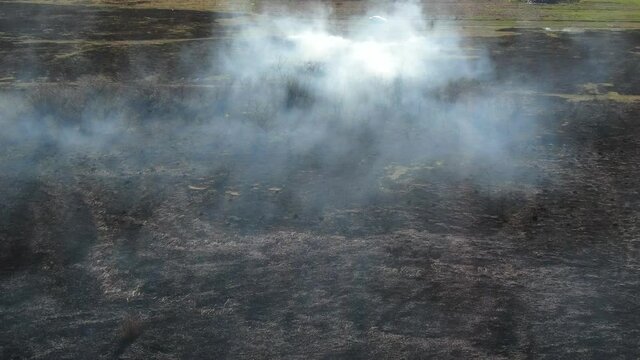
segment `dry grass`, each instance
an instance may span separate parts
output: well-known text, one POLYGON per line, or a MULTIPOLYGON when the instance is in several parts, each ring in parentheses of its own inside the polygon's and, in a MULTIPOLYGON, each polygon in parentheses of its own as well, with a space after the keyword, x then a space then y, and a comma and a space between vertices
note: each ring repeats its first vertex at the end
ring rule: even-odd
POLYGON ((17 2, 34 3, 57 5, 83 5, 106 6, 144 8, 166 9, 185 10, 216 11, 250 12, 254 10, 257 2, 248 0, 239 0, 235 1, 229 0, 187 0, 183 1, 167 0, 142 1, 124 0, 26 0, 17 0, 17 2))
MULTIPOLYGON (((445 23, 463 27, 463 32, 470 35, 496 35, 494 30, 512 27, 552 27, 609 28, 640 28, 640 1, 632 0, 593 1, 589 0, 566 2, 555 4, 530 4, 525 1, 513 0, 453 1, 436 0, 438 1, 423 1, 426 16, 431 19, 436 19, 445 23)), ((257 14, 268 12, 273 15, 282 12, 303 14, 317 7, 317 1, 267 0, 188 0, 184 1, 166 0, 149 1, 145 0, 26 0, 15 0, 19 2, 64 5, 83 5, 151 9, 187 10, 257 14)), ((373 2, 355 0, 353 1, 319 1, 325 4, 330 4, 334 10, 332 15, 338 18, 347 18, 365 13, 373 2)))

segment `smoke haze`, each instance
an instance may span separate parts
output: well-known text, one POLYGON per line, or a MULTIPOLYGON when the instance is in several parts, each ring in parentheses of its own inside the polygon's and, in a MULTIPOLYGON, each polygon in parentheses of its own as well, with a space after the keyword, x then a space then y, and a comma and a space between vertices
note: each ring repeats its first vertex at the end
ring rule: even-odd
MULTIPOLYGON (((493 80, 493 65, 482 49, 465 47, 456 32, 425 21, 420 6, 410 1, 380 9, 372 8, 367 15, 349 22, 348 28, 338 28, 331 21, 331 8, 318 7, 311 18, 281 15, 259 16, 228 43, 216 47, 210 60, 183 54, 182 63, 194 69, 211 69, 207 77, 216 79, 213 86, 175 89, 152 80, 131 86, 114 84, 107 79, 91 77, 80 79, 74 87, 52 91, 46 89, 2 99, 3 145, 23 155, 6 159, 6 166, 31 171, 47 166, 59 167, 66 163, 72 173, 74 164, 89 157, 106 170, 134 171, 152 168, 168 168, 175 172, 191 171, 204 176, 223 173, 226 179, 218 190, 236 192, 233 188, 242 188, 244 195, 257 184, 270 188, 284 189, 298 212, 321 213, 326 206, 340 208, 380 201, 387 181, 415 172, 434 171, 457 176, 481 184, 504 183, 516 178, 532 181, 536 175, 523 163, 535 132, 535 117, 519 114, 517 101, 502 94, 504 87, 493 80), (384 17, 385 21, 371 21, 372 15, 384 17), (56 162, 46 160, 56 155, 56 162)), ((235 215, 262 207, 258 201, 235 201, 235 215)))

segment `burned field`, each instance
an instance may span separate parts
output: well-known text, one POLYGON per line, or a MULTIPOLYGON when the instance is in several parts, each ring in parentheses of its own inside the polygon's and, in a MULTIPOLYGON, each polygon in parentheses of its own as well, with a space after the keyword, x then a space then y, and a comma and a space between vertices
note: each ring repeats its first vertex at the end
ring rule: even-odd
MULTIPOLYGON (((333 95, 332 66, 306 62, 274 80, 260 77, 258 56, 234 74, 219 53, 244 54, 251 52, 232 40, 239 31, 236 14, 141 9, 135 10, 0 3, 0 149, 0 351, 3 358, 574 358, 637 358, 640 332, 638 213, 640 181, 640 31, 570 31, 506 29, 503 36, 456 38, 458 53, 445 48, 430 64, 440 69, 425 85, 411 79, 370 90, 372 83, 346 89, 358 96, 353 105, 338 107, 333 95), (258 81, 234 79, 256 70, 258 81), (317 78, 332 80, 330 93, 317 78)), ((438 46, 451 42, 447 34, 424 38, 438 46)))

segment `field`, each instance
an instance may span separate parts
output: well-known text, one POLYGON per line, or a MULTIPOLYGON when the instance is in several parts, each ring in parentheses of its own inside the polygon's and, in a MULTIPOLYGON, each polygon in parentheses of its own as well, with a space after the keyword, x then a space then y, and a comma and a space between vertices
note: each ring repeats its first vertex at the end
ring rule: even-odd
MULTIPOLYGON (((336 70, 360 56, 290 65, 281 61, 261 72, 273 51, 286 53, 299 44, 256 34, 265 18, 313 20, 320 15, 309 2, 139 1, 0 1, 0 305, 0 359, 114 358, 131 359, 256 358, 476 358, 623 359, 640 357, 640 28, 640 1, 586 1, 548 5, 511 1, 433 2, 425 3, 424 27, 411 35, 441 49, 415 79, 409 60, 382 70, 374 81, 336 70), (409 77, 387 82, 380 80, 394 71, 409 77)), ((335 2, 323 25, 345 45, 358 35, 351 25, 368 13, 362 1, 335 2)), ((410 54, 432 52, 412 43, 410 54)), ((368 60, 348 69, 367 68, 368 60)))

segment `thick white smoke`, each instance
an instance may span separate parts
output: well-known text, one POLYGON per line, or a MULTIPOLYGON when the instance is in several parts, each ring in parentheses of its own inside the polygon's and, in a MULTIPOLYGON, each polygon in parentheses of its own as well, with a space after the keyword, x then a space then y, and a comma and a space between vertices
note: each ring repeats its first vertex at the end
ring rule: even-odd
POLYGON ((321 13, 311 21, 297 17, 266 17, 261 19, 238 38, 237 47, 245 51, 231 54, 228 59, 227 70, 238 77, 254 79, 265 79, 269 74, 285 72, 289 75, 296 73, 297 68, 306 64, 317 64, 322 66, 322 76, 316 79, 321 91, 335 95, 342 90, 354 90, 354 86, 370 81, 390 82, 396 80, 420 82, 434 87, 455 79, 478 76, 480 69, 470 62, 449 61, 453 59, 459 60, 467 55, 459 47, 459 37, 450 30, 443 32, 427 24, 419 6, 412 3, 396 4, 388 13, 383 13, 385 21, 381 22, 364 15, 361 19, 353 19, 346 30, 340 33, 330 27, 328 12, 321 13))
POLYGON ((368 15, 350 20, 346 28, 337 26, 326 8, 308 19, 295 16, 264 16, 243 31, 217 61, 223 62, 223 72, 232 79, 228 96, 222 100, 225 115, 237 120, 251 118, 256 128, 239 129, 243 134, 256 132, 270 138, 271 143, 280 139, 285 140, 294 152, 303 152, 318 146, 327 164, 350 155, 355 160, 375 154, 376 159, 412 161, 460 151, 492 161, 503 162, 507 144, 511 140, 508 128, 515 109, 487 92, 481 93, 478 84, 491 76, 490 62, 479 49, 471 52, 461 46, 461 38, 451 29, 442 29, 427 22, 420 6, 414 2, 396 4, 386 10, 372 9, 368 15))

